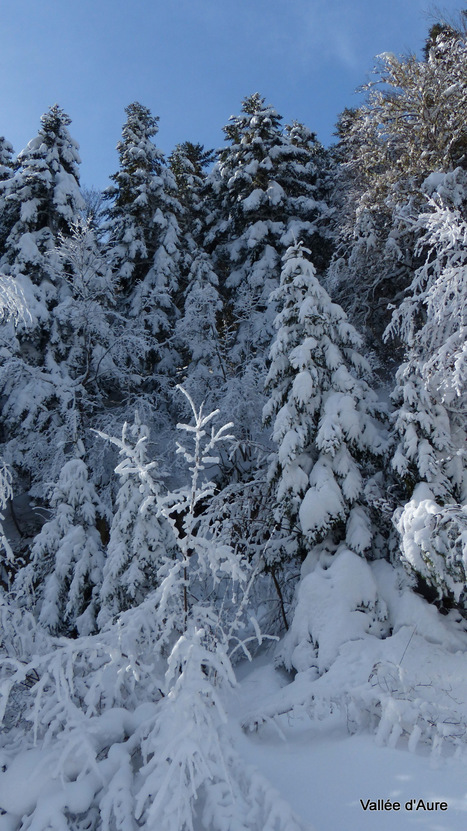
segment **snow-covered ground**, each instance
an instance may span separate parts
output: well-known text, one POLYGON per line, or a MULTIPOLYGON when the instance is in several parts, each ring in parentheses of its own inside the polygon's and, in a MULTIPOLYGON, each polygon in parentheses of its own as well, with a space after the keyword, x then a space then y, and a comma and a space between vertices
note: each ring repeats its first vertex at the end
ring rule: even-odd
POLYGON ((284 683, 282 675, 261 659, 239 672, 240 684, 231 702, 230 711, 235 744, 247 764, 255 765, 293 807, 296 813, 316 831, 404 831, 411 828, 426 831, 464 831, 467 827, 467 763, 465 759, 452 757, 434 761, 427 746, 419 745, 415 753, 410 753, 402 739, 396 748, 378 746, 374 735, 364 734, 349 735, 346 725, 340 715, 313 723, 307 716, 295 717, 288 722, 282 717, 280 725, 281 736, 272 723, 261 726, 257 732, 246 733, 238 726, 244 714, 260 707, 264 700, 284 683), (400 811, 363 809, 360 800, 400 802, 400 811), (415 810, 420 799, 426 803, 447 802, 447 810, 415 810), (404 807, 409 800, 414 800, 411 811, 404 807))
MULTIPOLYGON (((371 635, 343 646, 331 670, 314 680, 302 673, 293 683, 291 675, 274 668, 271 647, 249 663, 245 661, 236 667, 238 683, 228 694, 226 704, 228 723, 219 725, 223 754, 212 755, 217 746, 215 698, 205 695, 209 685, 201 671, 202 688, 179 680, 179 691, 159 707, 148 702, 131 713, 117 706, 89 718, 70 707, 70 723, 57 736, 23 752, 18 744, 0 756, 0 786, 0 831, 69 827, 59 823, 65 805, 76 815, 96 802, 94 818, 112 801, 117 811, 125 793, 129 808, 117 828, 134 828, 135 802, 142 784, 148 788, 148 805, 155 801, 160 789, 173 782, 167 791, 175 809, 186 793, 185 779, 164 765, 168 754, 178 752, 181 760, 193 761, 201 796, 205 782, 231 783, 232 811, 244 809, 245 783, 255 779, 254 768, 260 773, 252 792, 253 811, 258 795, 275 810, 254 813, 253 821, 239 816, 236 828, 252 831, 288 831, 293 828, 327 831, 464 831, 467 827, 467 754, 464 729, 466 680, 464 651, 449 652, 415 634, 408 643, 405 629, 401 632, 407 644, 398 669, 408 668, 405 688, 394 688, 386 706, 393 704, 391 730, 382 730, 375 719, 357 729, 337 695, 347 682, 366 676, 381 647, 386 655, 401 654, 398 634, 382 640, 371 635), (151 761, 131 777, 129 760, 132 752, 152 735, 155 742, 154 764, 162 768, 163 783, 147 769, 151 761), (417 743, 413 740, 418 722, 410 724, 411 711, 439 720, 447 741, 429 744, 420 731, 417 743), (303 691, 323 698, 312 721, 308 714, 303 691), (275 797, 260 777, 264 777, 304 824, 294 825, 288 807, 275 797), (412 675, 420 676, 420 661, 432 682, 413 686, 412 675), (255 725, 251 715, 264 713, 258 729, 246 730, 241 725, 255 725), (332 687, 335 706, 325 709, 325 692, 332 687), (404 721, 401 735, 393 729, 399 712, 404 721), (106 758, 94 758, 95 751, 112 746, 106 758), (400 804, 400 811, 383 809, 387 801, 400 804), (446 803, 446 810, 426 810, 435 803, 446 803), (222 778, 224 761, 230 769, 226 779, 222 778), (448 741, 457 731, 459 742, 448 741), (453 704, 448 712, 446 698, 453 704), (235 752, 229 752, 229 739, 235 752)), ((169 800, 164 795, 160 818, 140 825, 155 831, 179 831, 187 826, 173 818, 164 825, 169 800)), ((216 823, 202 820, 203 798, 195 810, 194 829, 231 828, 228 809, 224 825, 219 821, 223 801, 216 803, 216 823)), ((404 674, 390 677, 387 670, 398 665, 385 661, 381 682, 404 680, 404 674)), ((365 698, 358 685, 353 688, 363 710, 371 698, 365 698)), ((363 688, 376 695, 378 683, 363 688)), ((446 621, 438 624, 448 632, 446 621)))

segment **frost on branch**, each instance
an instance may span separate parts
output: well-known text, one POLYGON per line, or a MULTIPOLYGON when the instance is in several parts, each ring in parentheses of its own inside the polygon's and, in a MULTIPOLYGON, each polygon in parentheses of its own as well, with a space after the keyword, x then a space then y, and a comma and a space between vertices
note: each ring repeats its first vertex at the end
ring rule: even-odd
MULTIPOLYGON (((9 583, 9 567, 12 563, 14 556, 10 545, 4 533, 2 524, 5 518, 3 512, 7 505, 8 501, 13 496, 11 471, 0 456, 0 557, 0 582, 9 583)), ((0 275, 0 321, 12 321, 14 325, 21 319, 25 319, 28 315, 21 289, 16 284, 14 280, 9 277, 0 275)))
POLYGON ((160 495, 159 485, 150 472, 155 470, 153 464, 147 462, 147 443, 149 432, 136 413, 133 425, 124 424, 119 454, 123 457, 115 472, 120 476, 120 486, 116 499, 116 510, 112 521, 103 572, 103 579, 100 591, 100 609, 98 622, 100 629, 125 610, 139 605, 146 596, 157 587, 164 562, 174 559, 176 547, 173 531, 167 519, 159 515, 157 506, 160 495))
POLYGON ((14 556, 10 545, 5 535, 2 524, 5 518, 3 512, 7 505, 8 501, 13 496, 11 472, 0 457, 0 558, 0 581, 8 582, 9 567, 13 564, 14 556))
POLYGON ((460 209, 467 189, 466 172, 459 168, 447 174, 439 172, 428 177, 423 186, 429 196, 426 210, 418 216, 417 225, 420 235, 417 253, 424 254, 424 262, 416 271, 406 297, 394 314, 385 336, 400 335, 407 346, 406 362, 398 369, 393 397, 396 405, 395 430, 397 444, 392 464, 404 486, 409 500, 394 518, 401 537, 401 551, 404 565, 415 573, 421 582, 435 588, 439 601, 455 602, 465 614, 464 584, 465 580, 465 503, 467 495, 466 437, 465 416, 467 401, 466 303, 467 281, 467 224, 460 209))
POLYGON ((21 319, 26 319, 29 315, 26 306, 23 292, 17 282, 8 276, 0 275, 0 321, 12 320, 15 325, 21 319))
POLYGON ((420 482, 415 489, 411 500, 396 512, 395 523, 400 535, 401 557, 403 563, 409 571, 413 571, 435 590, 440 601, 445 597, 455 602, 457 606, 465 609, 467 604, 466 588, 467 578, 467 505, 440 505, 426 484, 420 482))

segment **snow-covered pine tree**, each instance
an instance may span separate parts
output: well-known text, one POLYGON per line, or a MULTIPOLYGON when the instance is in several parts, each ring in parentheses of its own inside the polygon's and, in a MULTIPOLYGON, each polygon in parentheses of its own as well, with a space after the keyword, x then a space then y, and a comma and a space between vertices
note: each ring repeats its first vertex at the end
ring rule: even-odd
MULTIPOLYGON (((114 283, 104 251, 100 250, 88 221, 79 219, 71 224, 70 235, 59 234, 53 254, 54 264, 52 272, 61 283, 56 301, 50 310, 48 324, 48 340, 44 344, 41 364, 33 367, 13 356, 7 365, 16 371, 12 378, 5 377, 5 389, 9 390, 9 398, 4 409, 4 417, 13 434, 7 446, 11 458, 27 470, 30 464, 35 479, 39 478, 33 465, 41 466, 42 481, 57 476, 70 451, 70 446, 80 437, 89 448, 93 436, 87 430, 91 420, 104 418, 106 424, 121 415, 114 411, 121 407, 133 388, 139 386, 136 368, 139 340, 126 327, 124 317, 115 309, 114 283), (23 422, 17 423, 19 413, 27 401, 27 408, 23 422), (25 387, 14 385, 21 371, 24 375, 25 387), (103 405, 111 406, 110 413, 103 414, 103 405)), ((93 478, 96 482, 103 472, 99 453, 93 467, 93 478)), ((39 482, 35 494, 42 496, 39 482)))
POLYGON ((189 234, 195 241, 200 242, 204 229, 207 206, 204 196, 204 188, 207 174, 205 169, 214 163, 215 155, 214 150, 206 150, 203 145, 187 141, 176 145, 168 160, 176 181, 179 199, 183 207, 183 215, 181 219, 184 235, 189 234))
POLYGON ((115 469, 120 478, 120 486, 116 499, 116 508, 111 525, 109 541, 107 546, 100 597, 99 628, 103 627, 128 608, 138 606, 150 592, 154 591, 158 585, 163 564, 175 557, 175 539, 172 528, 166 519, 157 515, 154 504, 154 497, 157 484, 153 478, 149 483, 143 472, 148 470, 147 453, 148 429, 136 414, 132 425, 125 424, 122 433, 122 446, 120 453, 126 454, 129 440, 134 445, 132 460, 127 457, 115 469))
POLYGON ((222 299, 219 292, 218 279, 212 268, 209 256, 200 251, 194 259, 190 268, 182 313, 176 324, 175 334, 182 357, 182 365, 179 375, 185 389, 193 396, 200 396, 209 408, 213 405, 227 378, 226 357, 223 351, 223 343, 218 330, 218 323, 223 307, 222 299))
POLYGON ((56 250, 60 234, 67 238, 72 232, 72 224, 79 219, 83 204, 79 189, 78 166, 79 162, 78 147, 68 132, 69 118, 56 104, 42 118, 39 133, 18 156, 18 163, 13 175, 3 183, 9 231, 0 262, 0 267, 12 280, 23 298, 29 314, 14 327, 12 321, 3 325, 3 344, 0 383, 3 399, 2 427, 6 438, 5 455, 29 480, 36 495, 42 493, 41 477, 48 479, 57 477, 63 458, 56 470, 52 470, 62 418, 58 412, 57 399, 68 382, 66 368, 50 361, 50 342, 52 338, 52 311, 60 301, 66 282, 56 250))
POLYGON ((279 114, 257 93, 244 100, 241 115, 231 118, 224 130, 229 145, 219 153, 219 161, 208 180, 212 210, 205 239, 206 248, 213 258, 214 268, 219 277, 224 306, 219 329, 228 359, 228 378, 223 401, 218 399, 222 410, 232 415, 246 437, 257 437, 261 430, 261 410, 264 403, 263 391, 267 354, 273 335, 274 306, 268 299, 279 282, 282 255, 299 233, 323 254, 323 246, 317 244, 325 223, 320 224, 328 212, 319 194, 320 155, 314 134, 297 124, 283 131, 279 114))
POLYGON ((83 417, 97 411, 105 404, 113 408, 125 404, 133 391, 138 389, 142 379, 139 373, 139 356, 144 350, 144 339, 138 331, 132 331, 117 302, 116 279, 109 264, 107 247, 98 244, 91 220, 80 219, 72 225, 70 237, 60 234, 55 254, 60 263, 61 273, 65 283, 58 304, 52 311, 50 350, 57 364, 64 363, 75 390, 76 405, 83 417))
POLYGON ((381 469, 385 442, 377 397, 369 385, 370 373, 368 364, 360 352, 362 341, 340 306, 334 303, 318 281, 308 250, 299 244, 288 249, 284 258, 280 284, 273 297, 280 309, 275 322, 277 334, 270 353, 271 363, 267 379, 270 398, 264 409, 265 422, 273 424, 273 439, 277 447, 270 464, 269 477, 275 507, 276 533, 264 556, 267 568, 283 586, 288 584, 280 570, 289 578, 303 561, 291 624, 277 658, 289 669, 320 674, 329 668, 343 642, 366 632, 381 635, 385 630, 386 607, 381 603, 367 560, 384 555, 380 549, 384 522, 375 523, 375 501, 381 497, 381 469))
POLYGON ((163 156, 152 140, 157 132, 157 120, 146 107, 136 102, 126 108, 127 117, 118 146, 120 161, 120 170, 111 177, 114 183, 105 194, 109 200, 107 229, 112 242, 114 270, 133 331, 138 330, 146 340, 146 347, 141 357, 141 371, 146 373, 148 391, 153 394, 155 390, 168 397, 168 378, 175 379, 179 359, 172 335, 178 314, 177 303, 183 260, 183 240, 178 222, 183 212, 178 198, 176 181, 163 156))
POLYGON ((105 517, 105 511, 88 476, 88 469, 82 458, 73 458, 65 463, 50 498, 52 516, 43 526, 32 545, 30 562, 17 573, 14 588, 18 595, 19 602, 36 609, 39 623, 52 633, 70 636, 76 633, 85 635, 95 631, 104 557, 101 538, 96 526, 99 515, 105 517))
POLYGON ((57 285, 52 276, 49 252, 54 248, 59 231, 69 233, 71 223, 77 219, 84 205, 79 188, 79 175, 78 168, 80 161, 78 146, 67 130, 71 120, 58 105, 54 105, 41 117, 41 127, 38 134, 18 156, 14 174, 1 186, 8 205, 9 223, 11 227, 0 262, 0 267, 4 273, 13 275, 31 287, 31 292, 35 297, 38 311, 30 307, 30 313, 38 315, 47 294, 53 294, 53 287, 57 285))
POLYGON ((2 182, 11 177, 14 168, 13 157, 13 148, 11 144, 4 136, 0 136, 0 181, 2 182))
POLYGON ((376 396, 369 386, 369 366, 359 351, 362 341, 341 308, 333 302, 318 281, 308 250, 299 244, 288 249, 284 259, 280 285, 275 291, 272 299, 280 309, 275 322, 277 334, 270 353, 271 364, 265 384, 270 397, 264 409, 265 423, 273 423, 273 440, 278 447, 270 466, 269 477, 274 493, 275 517, 285 538, 292 536, 296 542, 296 554, 302 558, 312 551, 333 553, 342 541, 357 554, 371 556, 375 533, 372 523, 367 487, 369 478, 376 472, 384 447, 378 415, 380 410, 376 396))
POLYGON ((284 134, 290 145, 289 156, 284 172, 280 171, 280 179, 285 181, 284 189, 287 194, 287 231, 282 240, 282 256, 285 252, 286 248, 300 240, 312 253, 314 265, 319 274, 324 273, 329 263, 334 242, 329 228, 332 212, 329 208, 330 188, 329 181, 331 158, 329 153, 318 140, 316 134, 300 122, 295 121, 285 126, 284 134))
POLYGON ((140 355, 144 353, 145 344, 140 332, 131 330, 117 300, 116 279, 111 270, 106 245, 98 243, 92 221, 89 217, 73 223, 70 237, 60 234, 55 254, 63 283, 59 301, 51 312, 50 338, 47 347, 46 365, 50 376, 56 376, 56 407, 60 420, 55 439, 60 439, 62 450, 57 451, 57 461, 68 452, 69 443, 79 438, 84 442, 93 460, 92 481, 108 484, 110 471, 102 454, 91 449, 99 439, 89 430, 89 425, 110 427, 121 423, 123 410, 127 407, 130 398, 138 393, 141 384, 140 355))
MULTIPOLYGON (((14 555, 3 528, 4 512, 9 501, 13 498, 12 479, 11 471, 0 455, 0 592, 2 586, 10 587, 12 572, 14 568, 14 555)), ((1 276, 0 281, 0 319, 4 321, 9 320, 16 324, 19 319, 27 316, 27 311, 12 279, 1 276)))
POLYGON ((0 252, 3 252, 5 241, 11 229, 9 226, 9 219, 11 222, 11 213, 6 209, 5 200, 5 196, 7 192, 7 187, 6 182, 13 174, 14 163, 13 162, 13 146, 2 135, 0 138, 0 252))
POLYGON ((158 206, 161 186, 161 178, 164 162, 162 151, 152 142, 158 130, 158 118, 153 116, 148 108, 135 101, 125 108, 127 119, 122 129, 122 138, 117 145, 120 163, 119 171, 111 176, 113 183, 103 194, 108 201, 107 214, 107 228, 113 244, 112 259, 121 291, 125 297, 146 276, 157 246, 157 227, 154 222, 154 216, 158 206))

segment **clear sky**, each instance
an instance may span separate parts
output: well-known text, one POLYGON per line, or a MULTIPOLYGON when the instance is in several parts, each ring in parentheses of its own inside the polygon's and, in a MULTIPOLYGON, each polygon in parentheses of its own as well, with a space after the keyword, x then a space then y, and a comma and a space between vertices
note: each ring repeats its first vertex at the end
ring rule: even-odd
MULTIPOLYGON (((419 53, 433 19, 439 17, 428 0, 72 0, 2 0, 0 16, 0 130, 19 152, 38 132, 40 115, 56 102, 72 117, 71 133, 81 146, 81 181, 87 186, 104 187, 119 165, 115 149, 125 117, 124 107, 137 99, 161 119, 157 144, 168 154, 176 143, 187 140, 218 148, 223 142, 222 128, 230 115, 240 112, 242 99, 258 90, 283 115, 286 122, 297 119, 315 131, 323 144, 329 145, 339 111, 359 103, 354 90, 367 79, 377 54, 387 50, 401 55, 410 51, 419 53)), ((444 14, 453 16, 462 6, 462 0, 447 0, 440 8, 444 14)))

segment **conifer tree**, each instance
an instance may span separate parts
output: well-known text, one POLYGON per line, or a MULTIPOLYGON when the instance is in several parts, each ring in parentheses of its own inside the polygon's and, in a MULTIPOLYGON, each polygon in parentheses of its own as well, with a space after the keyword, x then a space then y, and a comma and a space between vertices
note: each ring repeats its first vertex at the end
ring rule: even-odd
POLYGON ((9 213, 6 208, 5 197, 7 190, 7 181, 13 174, 14 163, 13 162, 13 146, 2 135, 0 138, 0 251, 3 252, 5 241, 11 229, 9 226, 9 213))
POLYGON ((203 145, 187 141, 176 145, 169 158, 169 163, 176 180, 179 198, 183 208, 182 223, 185 237, 188 233, 195 241, 200 242, 206 219, 206 203, 204 190, 207 176, 206 168, 214 163, 215 155, 214 150, 206 150, 203 145))
POLYGON ((110 268, 106 248, 99 245, 90 219, 80 219, 71 226, 71 236, 60 235, 55 253, 64 283, 59 302, 53 310, 49 349, 57 365, 63 362, 75 388, 76 405, 83 415, 109 401, 114 405, 124 400, 132 386, 138 384, 137 367, 137 352, 143 348, 137 333, 133 334, 126 324, 126 319, 119 309, 116 299, 116 279, 110 268))
MULTIPOLYGON (((59 232, 69 233, 71 223, 77 219, 84 205, 79 188, 79 167, 80 160, 77 143, 72 139, 68 130, 70 119, 58 105, 54 105, 41 117, 41 127, 38 134, 18 156, 14 175, 7 179, 2 189, 8 204, 8 220, 11 228, 0 263, 3 272, 14 276, 33 286, 32 291, 38 305, 42 305, 46 292, 50 295, 57 286, 51 271, 50 252, 54 247, 59 232)), ((35 311, 30 307, 31 314, 35 311)))
POLYGON ((370 462, 382 455, 384 445, 377 425, 378 403, 364 376, 369 377, 369 366, 359 351, 362 341, 341 308, 332 301, 317 279, 309 251, 298 244, 286 252, 279 286, 272 297, 280 309, 275 322, 277 334, 270 353, 271 362, 266 384, 270 397, 264 409, 266 423, 274 423, 273 436, 277 449, 270 467, 269 478, 275 493, 275 517, 282 527, 283 537, 290 535, 296 539, 297 554, 302 557, 320 544, 331 554, 343 540, 355 553, 368 555, 371 551, 374 533, 365 487, 375 469, 370 462))
POLYGON ((266 357, 273 334, 274 306, 268 298, 279 283, 281 256, 298 234, 307 238, 318 256, 323 254, 323 247, 320 243, 327 213, 318 185, 321 164, 319 146, 314 135, 301 125, 294 124, 284 132, 279 115, 258 93, 244 99, 241 115, 231 118, 224 130, 229 145, 220 152, 219 161, 209 180, 213 208, 205 242, 207 250, 212 253, 214 268, 219 277, 224 306, 219 329, 228 359, 228 379, 223 407, 234 415, 236 423, 243 426, 257 422, 258 427, 244 433, 247 437, 258 436, 261 410, 264 402, 262 389, 266 372, 266 357), (247 409, 241 405, 248 400, 247 409))
POLYGON ((152 141, 157 132, 157 120, 146 107, 136 102, 126 108, 127 118, 118 147, 121 168, 112 178, 115 184, 106 191, 109 202, 107 228, 113 244, 112 256, 114 268, 133 331, 137 329, 146 339, 146 348, 141 360, 141 371, 148 375, 149 391, 160 390, 167 396, 168 378, 174 379, 179 358, 172 336, 178 314, 177 305, 183 261, 183 246, 179 224, 182 210, 177 194, 176 181, 161 152, 152 141))
MULTIPOLYGON (((13 551, 4 531, 3 524, 5 517, 4 513, 9 501, 13 499, 12 476, 11 471, 0 455, 0 585, 10 588, 11 576, 15 566, 13 551)), ((17 290, 12 279, 1 276, 0 281, 0 320, 4 322, 8 320, 15 324, 20 320, 27 316, 27 311, 17 290)))
MULTIPOLYGON (((87 431, 91 418, 101 418, 104 405, 122 406, 131 389, 138 385, 137 362, 139 339, 128 330, 123 317, 116 308, 114 291, 115 285, 104 251, 100 250, 89 222, 79 219, 70 226, 70 235, 58 234, 51 273, 60 285, 56 301, 50 310, 47 321, 48 340, 41 346, 42 354, 38 354, 36 366, 27 355, 11 355, 2 369, 3 388, 7 396, 3 412, 3 419, 9 433, 6 451, 13 463, 32 473, 35 496, 43 496, 40 482, 57 476, 73 443, 80 439, 89 446, 92 436, 87 431)), ((96 462, 93 471, 94 480, 99 477, 100 470, 96 462)))
POLYGON ((113 244, 113 265, 122 292, 126 295, 145 277, 157 247, 157 227, 154 222, 154 215, 159 206, 164 160, 162 151, 156 147, 152 139, 156 136, 158 129, 158 118, 153 116, 147 108, 135 101, 125 108, 127 119, 122 129, 122 138, 117 145, 120 164, 119 171, 111 176, 113 183, 104 193, 107 201, 108 228, 113 244))
POLYGON ((69 291, 61 260, 57 252, 60 235, 67 239, 72 233, 73 224, 79 220, 83 204, 79 188, 78 166, 79 162, 78 146, 68 132, 69 118, 56 104, 42 116, 40 132, 18 156, 18 163, 13 175, 2 184, 9 230, 0 264, 2 271, 10 276, 22 297, 28 313, 14 328, 11 321, 3 325, 5 347, 0 375, 0 385, 4 399, 2 422, 7 444, 5 449, 6 457, 32 479, 32 489, 38 494, 42 493, 41 477, 56 478, 64 458, 53 473, 49 463, 56 453, 58 436, 63 421, 56 399, 68 399, 65 409, 69 407, 70 393, 66 363, 59 364, 53 356, 55 335, 53 323, 54 311, 69 291))
POLYGON ((52 516, 44 525, 32 544, 30 563, 18 572, 15 583, 15 588, 21 600, 37 610, 39 622, 53 634, 71 635, 76 632, 85 635, 95 630, 99 591, 104 561, 101 538, 96 526, 97 519, 106 513, 89 479, 87 466, 81 458, 74 458, 65 463, 50 498, 52 516))
POLYGON ((184 387, 190 395, 202 398, 208 406, 213 406, 227 378, 226 357, 223 350, 224 345, 218 329, 218 323, 224 306, 219 291, 219 281, 212 268, 210 259, 207 254, 200 251, 193 261, 188 275, 183 310, 174 330, 182 358, 182 368, 179 374, 184 387))
POLYGON ((13 148, 10 142, 2 136, 0 136, 0 180, 2 182, 11 177, 14 165, 13 162, 13 148))
POLYGON ((231 118, 224 130, 229 146, 220 153, 220 160, 211 180, 217 203, 213 226, 206 239, 207 247, 212 246, 211 239, 217 238, 213 259, 225 260, 222 274, 236 323, 234 354, 247 354, 249 344, 259 339, 257 352, 269 335, 268 331, 255 331, 256 338, 242 337, 242 327, 254 326, 254 321, 248 321, 248 311, 265 312, 270 292, 277 284, 280 272, 280 258, 294 236, 317 231, 314 222, 325 207, 316 201, 318 143, 313 133, 297 123, 283 132, 280 115, 256 93, 243 101, 241 116, 231 118))

